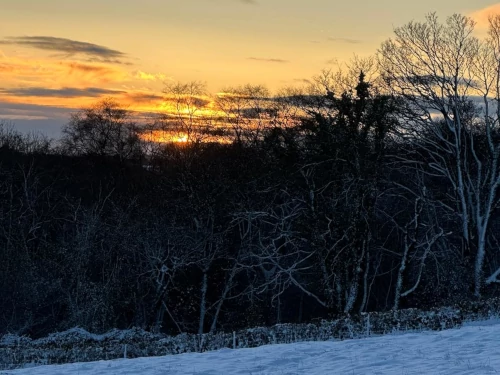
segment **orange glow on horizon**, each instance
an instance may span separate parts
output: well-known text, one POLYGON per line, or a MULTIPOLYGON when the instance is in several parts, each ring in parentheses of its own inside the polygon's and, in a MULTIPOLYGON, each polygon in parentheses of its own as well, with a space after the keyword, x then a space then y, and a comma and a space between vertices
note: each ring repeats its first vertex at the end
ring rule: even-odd
POLYGON ((232 138, 225 136, 226 137, 197 134, 191 137, 187 133, 181 132, 170 132, 163 130, 150 130, 152 131, 143 132, 140 136, 141 139, 146 142, 165 144, 170 143, 179 144, 179 145, 197 142, 208 143, 222 143, 227 144, 232 142, 232 138))
POLYGON ((141 134, 140 136, 143 141, 157 143, 178 143, 183 144, 188 142, 189 136, 185 133, 175 133, 169 132, 162 130, 154 130, 146 133, 141 134))
POLYGON ((184 143, 188 142, 188 137, 185 133, 184 135, 176 136, 172 137, 172 141, 175 143, 184 143))

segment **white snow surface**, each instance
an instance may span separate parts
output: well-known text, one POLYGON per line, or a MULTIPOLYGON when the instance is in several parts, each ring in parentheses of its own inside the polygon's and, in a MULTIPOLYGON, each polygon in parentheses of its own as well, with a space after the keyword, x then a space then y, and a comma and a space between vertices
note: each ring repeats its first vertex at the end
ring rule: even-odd
POLYGON ((213 352, 180 354, 168 356, 68 364, 38 367, 6 371, 0 371, 0 375, 10 374, 15 375, 116 375, 120 374, 165 375, 181 374, 190 375, 214 375, 223 374, 246 375, 295 375, 299 374, 320 375, 345 374, 349 375, 368 374, 400 375, 421 374, 479 375, 500 373, 500 321, 475 322, 461 328, 442 331, 397 334, 353 340, 271 345, 247 349, 225 349, 213 352))

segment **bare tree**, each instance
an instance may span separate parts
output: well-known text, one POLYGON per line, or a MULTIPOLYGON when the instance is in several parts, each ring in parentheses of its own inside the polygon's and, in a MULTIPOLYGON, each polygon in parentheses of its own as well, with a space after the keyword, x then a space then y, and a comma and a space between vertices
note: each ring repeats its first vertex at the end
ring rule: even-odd
POLYGON ((15 124, 0 119, 0 150, 9 150, 31 154, 35 153, 46 154, 52 152, 52 141, 42 133, 34 132, 23 134, 15 130, 15 124))
POLYGON ((414 162, 428 164, 424 170, 428 175, 442 178, 451 187, 455 208, 448 206, 449 210, 457 212, 460 219, 465 252, 472 252, 475 258, 474 271, 475 278, 474 293, 479 296, 485 280, 483 273, 488 227, 493 211, 498 203, 497 189, 500 184, 500 145, 498 141, 499 119, 498 105, 500 101, 497 88, 500 81, 499 56, 499 35, 500 23, 498 17, 490 20, 490 37, 482 42, 473 35, 474 23, 472 19, 461 15, 452 15, 442 25, 435 14, 429 14, 424 22, 413 22, 395 29, 395 37, 385 42, 379 52, 380 68, 388 89, 405 100, 406 106, 400 129, 400 136, 414 146, 420 155, 414 162), (478 96, 482 99, 482 105, 474 101, 478 96))
POLYGON ((159 223, 155 223, 154 227, 154 231, 142 233, 139 240, 140 258, 142 260, 144 272, 141 276, 146 277, 153 290, 152 306, 145 307, 151 309, 154 316, 154 320, 152 326, 153 331, 158 332, 162 329, 165 321, 165 314, 167 314, 168 318, 175 326, 180 334, 186 329, 182 321, 175 311, 175 306, 172 302, 170 297, 171 293, 176 287, 176 282, 179 274, 182 275, 195 261, 193 249, 186 245, 181 235, 184 231, 183 227, 170 225, 166 228, 159 228, 159 223))
POLYGON ((394 189, 388 189, 385 194, 391 195, 393 199, 400 202, 400 206, 394 214, 388 213, 384 207, 379 208, 380 212, 387 217, 396 230, 395 232, 391 231, 391 236, 398 235, 400 246, 402 251, 398 256, 397 274, 394 293, 393 311, 399 309, 401 299, 408 296, 416 291, 420 284, 423 276, 427 260, 433 255, 436 260, 440 257, 435 253, 436 243, 450 233, 445 234, 436 217, 437 212, 428 194, 428 190, 424 183, 424 178, 420 172, 416 176, 413 189, 396 182, 394 189), (406 284, 412 283, 411 287, 406 284))
POLYGON ((380 85, 379 81, 380 77, 377 64, 377 60, 375 56, 361 57, 355 54, 347 63, 335 63, 336 69, 324 69, 310 81, 309 86, 310 93, 315 93, 327 92, 338 96, 344 93, 350 93, 354 92, 356 87, 359 82, 359 75, 362 71, 366 79, 374 89, 378 89, 380 85))
POLYGON ((172 141, 177 142, 200 142, 206 138, 213 126, 213 111, 211 107, 212 101, 207 92, 206 86, 203 82, 194 81, 186 83, 179 82, 167 84, 164 89, 166 113, 162 116, 163 128, 167 135, 170 135, 172 141))
POLYGON ((119 103, 112 99, 104 99, 91 107, 82 110, 72 115, 70 121, 63 129, 62 145, 69 154, 86 155, 117 156, 121 159, 125 159, 139 156, 141 153, 140 140, 137 125, 130 118, 130 113, 119 105, 119 103))
POLYGON ((272 113, 272 99, 269 90, 265 87, 261 85, 247 85, 243 86, 226 88, 216 97, 216 107, 225 114, 225 123, 233 130, 235 141, 239 143, 243 141, 253 143, 260 139, 265 128, 269 127, 269 123, 272 113))

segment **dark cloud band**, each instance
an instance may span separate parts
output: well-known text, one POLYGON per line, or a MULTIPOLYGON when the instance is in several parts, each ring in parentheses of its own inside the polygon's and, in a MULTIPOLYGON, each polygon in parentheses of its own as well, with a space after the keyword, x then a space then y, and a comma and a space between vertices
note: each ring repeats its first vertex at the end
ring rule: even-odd
POLYGON ((362 43, 362 41, 357 39, 345 38, 333 37, 329 37, 328 40, 334 42, 350 44, 358 44, 362 43))
POLYGON ((87 97, 98 97, 102 95, 122 94, 126 92, 122 91, 105 89, 93 87, 81 89, 79 88, 71 88, 51 89, 39 87, 26 87, 22 88, 0 89, 0 94, 7 95, 12 95, 24 97, 30 97, 34 96, 39 97, 61 97, 70 98, 86 96, 87 97))
POLYGON ((0 41, 0 44, 7 45, 13 45, 38 49, 48 51, 56 52, 71 55, 84 55, 91 59, 98 60, 104 62, 122 63, 121 59, 127 57, 125 53, 117 50, 111 49, 107 47, 91 43, 72 40, 70 39, 47 36, 23 36, 21 37, 8 37, 0 41))
POLYGON ((280 63, 288 63, 289 61, 287 60, 275 58, 264 58, 248 57, 248 60, 260 61, 263 62, 280 63))

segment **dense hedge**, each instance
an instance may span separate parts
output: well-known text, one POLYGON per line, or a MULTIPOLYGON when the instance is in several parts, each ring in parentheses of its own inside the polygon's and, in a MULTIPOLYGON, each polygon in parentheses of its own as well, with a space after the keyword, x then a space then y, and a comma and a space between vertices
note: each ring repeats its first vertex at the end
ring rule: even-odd
POLYGON ((52 334, 47 337, 33 340, 28 337, 21 337, 14 335, 4 335, 0 340, 0 369, 9 369, 47 364, 59 364, 73 362, 105 360, 127 357, 131 358, 216 350, 224 348, 248 348, 271 344, 279 344, 306 341, 323 341, 327 340, 357 338, 403 331, 438 330, 459 327, 465 321, 480 320, 500 316, 500 298, 493 298, 484 301, 470 302, 451 307, 436 308, 429 311, 410 309, 388 312, 341 316, 334 320, 305 324, 281 324, 270 327, 257 327, 230 333, 205 334, 201 336, 193 334, 183 334, 172 336, 151 333, 140 329, 114 330, 102 335, 93 334, 79 328, 52 334))

